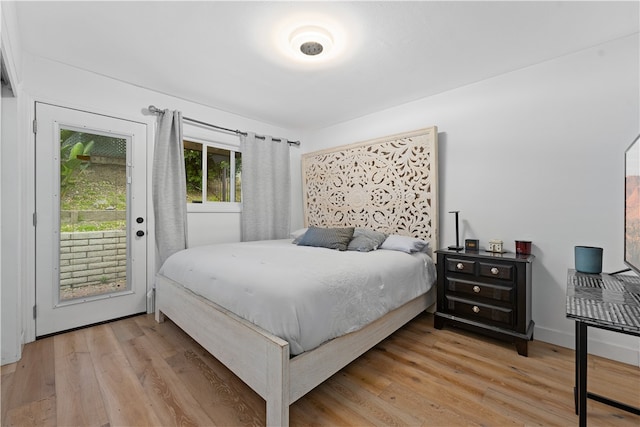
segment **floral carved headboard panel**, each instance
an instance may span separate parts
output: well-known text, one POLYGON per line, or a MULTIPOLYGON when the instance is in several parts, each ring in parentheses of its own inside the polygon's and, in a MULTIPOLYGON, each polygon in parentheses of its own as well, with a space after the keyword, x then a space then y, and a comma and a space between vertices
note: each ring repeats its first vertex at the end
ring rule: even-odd
POLYGON ((305 208, 305 226, 337 227, 348 226, 371 228, 382 232, 416 237, 431 241, 432 250, 438 249, 438 213, 437 198, 438 184, 437 127, 432 127, 415 131, 305 154, 302 158, 302 173, 305 208))

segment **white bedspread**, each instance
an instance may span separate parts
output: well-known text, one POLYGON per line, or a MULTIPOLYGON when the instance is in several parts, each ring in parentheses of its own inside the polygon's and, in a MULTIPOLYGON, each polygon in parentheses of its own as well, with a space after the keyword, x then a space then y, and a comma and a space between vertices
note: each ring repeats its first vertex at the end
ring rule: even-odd
POLYGON ((409 254, 390 250, 378 250, 366 253, 349 251, 342 252, 323 248, 296 246, 289 240, 264 241, 223 244, 195 247, 177 253, 168 258, 158 273, 181 284, 197 294, 210 300, 289 342, 292 355, 310 350, 331 339, 358 329, 429 290, 434 284, 436 275, 434 263, 429 255, 422 253, 409 254))

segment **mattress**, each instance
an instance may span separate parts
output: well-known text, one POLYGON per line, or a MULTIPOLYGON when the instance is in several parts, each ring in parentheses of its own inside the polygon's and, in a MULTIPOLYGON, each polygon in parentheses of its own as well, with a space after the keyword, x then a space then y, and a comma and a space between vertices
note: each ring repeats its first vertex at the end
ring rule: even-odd
POLYGON ((289 342, 291 355, 295 355, 315 348, 326 341, 357 330, 407 302, 427 292, 434 286, 436 275, 435 266, 431 257, 424 253, 409 254, 398 251, 380 249, 370 252, 340 251, 323 248, 297 246, 290 239, 221 244, 190 248, 174 254, 165 261, 158 273, 289 342))

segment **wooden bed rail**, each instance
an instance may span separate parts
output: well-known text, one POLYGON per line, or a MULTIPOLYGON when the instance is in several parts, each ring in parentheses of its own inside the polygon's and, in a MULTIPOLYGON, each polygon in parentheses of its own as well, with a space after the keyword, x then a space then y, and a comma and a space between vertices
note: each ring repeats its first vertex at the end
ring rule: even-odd
POLYGON ((287 426, 289 422, 289 405, 293 403, 426 309, 435 303, 435 285, 430 292, 418 297, 359 330, 329 341, 315 349, 290 358, 289 345, 286 341, 241 318, 216 304, 206 300, 166 277, 157 275, 156 321, 163 322, 165 315, 188 334, 255 391, 266 401, 266 425, 271 426, 287 426))

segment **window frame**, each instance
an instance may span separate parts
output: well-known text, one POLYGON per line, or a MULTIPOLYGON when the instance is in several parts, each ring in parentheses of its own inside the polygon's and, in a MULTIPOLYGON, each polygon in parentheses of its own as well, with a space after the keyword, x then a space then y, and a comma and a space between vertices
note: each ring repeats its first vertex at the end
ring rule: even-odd
POLYGON ((230 136, 220 135, 223 137, 214 136, 212 131, 206 131, 207 135, 202 135, 205 130, 201 128, 197 128, 198 132, 188 132, 183 125, 183 146, 185 141, 201 144, 203 145, 202 154, 202 168, 203 192, 202 203, 191 203, 185 202, 187 206, 187 213, 242 213, 242 202, 219 202, 207 201, 204 196, 207 179, 207 155, 208 151, 205 147, 211 147, 230 151, 230 162, 234 166, 230 172, 233 184, 231 189, 235 198, 235 157, 232 153, 238 153, 242 154, 237 136, 230 136), (232 137, 236 141, 231 141, 232 137))

